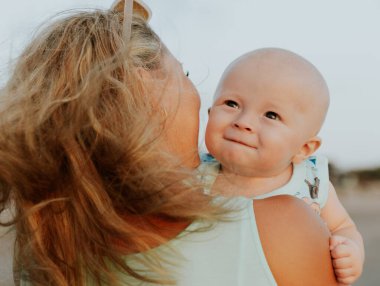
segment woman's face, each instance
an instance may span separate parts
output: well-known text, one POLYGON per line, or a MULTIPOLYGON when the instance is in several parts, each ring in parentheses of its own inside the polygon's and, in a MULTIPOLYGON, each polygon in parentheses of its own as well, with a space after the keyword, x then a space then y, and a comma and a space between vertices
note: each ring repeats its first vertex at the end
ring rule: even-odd
POLYGON ((166 117, 164 135, 164 148, 179 158, 182 164, 188 167, 197 167, 199 163, 198 148, 199 117, 200 101, 199 95, 193 84, 184 73, 181 64, 169 51, 165 51, 162 60, 162 65, 165 75, 165 79, 154 84, 152 87, 157 86, 156 84, 163 85, 162 89, 162 94, 159 99, 159 103, 164 112, 166 117))

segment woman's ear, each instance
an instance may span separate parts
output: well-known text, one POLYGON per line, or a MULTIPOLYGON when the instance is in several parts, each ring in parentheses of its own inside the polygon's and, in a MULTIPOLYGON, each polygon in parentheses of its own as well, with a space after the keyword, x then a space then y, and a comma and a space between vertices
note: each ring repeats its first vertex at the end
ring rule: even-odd
POLYGON ((144 90, 148 93, 149 93, 154 90, 157 89, 158 85, 156 84, 158 83, 156 75, 155 76, 154 71, 147 70, 141 67, 137 67, 136 69, 137 75, 139 78, 141 83, 143 83, 144 90))
POLYGON ((300 163, 306 159, 310 156, 315 152, 316 152, 321 145, 322 141, 318 136, 315 136, 311 138, 306 142, 304 144, 296 155, 294 157, 293 156, 292 163, 296 164, 300 163))
POLYGON ((137 73, 141 79, 143 83, 144 82, 148 82, 152 80, 153 80, 153 76, 152 76, 151 72, 141 67, 137 67, 136 69, 137 73))

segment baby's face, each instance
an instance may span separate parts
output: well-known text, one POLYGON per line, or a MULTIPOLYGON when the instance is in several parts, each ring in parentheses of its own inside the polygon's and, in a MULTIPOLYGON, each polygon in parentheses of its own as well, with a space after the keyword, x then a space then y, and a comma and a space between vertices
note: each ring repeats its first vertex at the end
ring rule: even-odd
POLYGON ((279 72, 275 66, 252 65, 243 61, 229 69, 223 78, 216 92, 214 104, 210 110, 208 123, 206 131, 206 144, 210 153, 222 164, 223 168, 235 173, 246 176, 274 176, 287 168, 292 162, 294 157, 313 133, 313 121, 312 102, 308 101, 309 86, 302 80, 289 73, 279 72))

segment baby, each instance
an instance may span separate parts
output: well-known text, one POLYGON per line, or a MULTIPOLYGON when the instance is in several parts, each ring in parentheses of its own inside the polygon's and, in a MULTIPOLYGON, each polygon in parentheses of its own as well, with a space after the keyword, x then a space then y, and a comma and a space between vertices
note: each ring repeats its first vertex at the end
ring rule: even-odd
POLYGON ((329 91, 321 74, 311 63, 298 55, 282 49, 266 48, 247 53, 230 64, 224 73, 217 88, 213 104, 209 111, 209 119, 206 131, 206 145, 210 153, 220 164, 220 170, 212 187, 212 191, 220 190, 224 196, 244 196, 258 199, 281 194, 293 195, 305 201, 323 218, 331 232, 330 247, 333 264, 338 282, 348 285, 353 283, 361 274, 364 260, 364 250, 362 238, 355 225, 340 202, 333 187, 328 178, 327 160, 322 157, 310 156, 321 146, 321 139, 317 136, 326 115, 329 103, 329 91))

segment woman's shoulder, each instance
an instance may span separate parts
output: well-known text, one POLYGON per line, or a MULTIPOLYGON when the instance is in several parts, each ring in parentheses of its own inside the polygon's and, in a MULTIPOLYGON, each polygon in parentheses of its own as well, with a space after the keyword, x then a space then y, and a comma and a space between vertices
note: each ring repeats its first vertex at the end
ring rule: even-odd
POLYGON ((338 285, 335 279, 329 249, 329 239, 330 235, 326 225, 303 201, 293 197, 284 195, 282 196, 276 196, 261 200, 254 200, 254 210, 258 229, 262 246, 268 263, 278 285, 324 285, 338 285))

